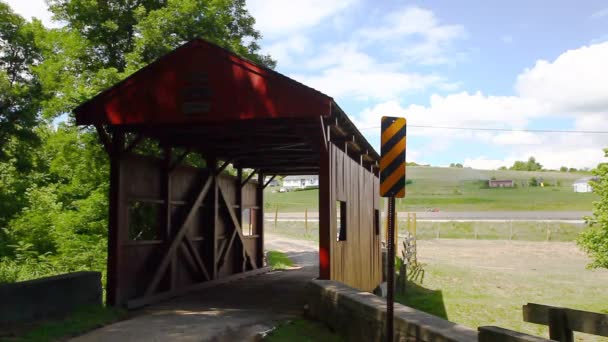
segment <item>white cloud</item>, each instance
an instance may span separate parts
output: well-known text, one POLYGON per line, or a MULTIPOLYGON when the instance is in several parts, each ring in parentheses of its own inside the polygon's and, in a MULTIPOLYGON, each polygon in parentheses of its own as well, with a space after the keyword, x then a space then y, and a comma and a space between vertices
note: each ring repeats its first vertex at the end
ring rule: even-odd
POLYGON ((303 35, 294 35, 269 45, 265 50, 265 52, 270 53, 271 56, 278 61, 279 65, 283 67, 288 67, 297 63, 296 59, 293 55, 301 55, 307 52, 310 52, 312 48, 312 44, 309 38, 303 35))
POLYGON ((400 46, 400 55, 410 61, 425 64, 438 64, 450 62, 450 56, 446 56, 445 51, 454 40, 466 37, 464 26, 442 24, 432 11, 417 7, 406 7, 400 10, 390 13, 377 25, 363 28, 358 31, 357 35, 367 43, 373 43, 390 41, 400 46))
POLYGON ((48 11, 48 7, 45 0, 2 0, 7 3, 8 3, 11 8, 17 13, 26 19, 31 20, 33 16, 41 20, 44 25, 48 27, 58 27, 62 24, 55 22, 51 20, 52 14, 48 11))
POLYGON ((312 44, 307 36, 316 23, 322 20, 343 28, 345 13, 359 0, 343 0, 332 2, 330 6, 316 4, 314 0, 290 2, 281 2, 280 6, 273 1, 268 2, 250 0, 249 4, 253 15, 269 28, 261 29, 263 33, 274 31, 265 50, 278 60, 279 66, 291 69, 290 76, 331 96, 342 99, 351 97, 360 100, 390 100, 433 87, 443 91, 454 91, 460 88, 460 83, 446 81, 443 77, 433 72, 412 72, 409 62, 426 63, 442 63, 448 60, 444 55, 450 42, 464 35, 464 28, 458 25, 442 25, 431 11, 415 7, 408 7, 379 17, 379 23, 368 23, 363 27, 351 33, 344 40, 312 44), (382 40, 391 40, 391 44, 384 44, 380 52, 374 44, 382 40), (273 7, 273 17, 264 18, 268 6, 273 7), (280 14, 293 11, 299 13, 294 21, 289 15, 280 14), (384 51, 396 47, 401 53, 384 51), (295 8, 306 3, 307 9, 295 8), (291 19, 284 21, 284 16, 291 19))
POLYGON ((605 9, 597 10, 599 11, 593 13, 590 17, 590 18, 595 19, 604 17, 608 16, 608 8, 603 8, 605 9))
POLYGON ((391 63, 381 63, 358 48, 356 44, 344 43, 331 47, 322 48, 323 54, 310 59, 306 65, 309 69, 317 68, 318 72, 312 75, 300 74, 291 75, 296 79, 333 97, 352 97, 363 100, 369 99, 380 100, 394 99, 406 93, 425 89, 431 86, 440 84, 443 80, 440 76, 414 73, 400 70, 399 66, 391 63))
POLYGON ((544 60, 537 61, 534 67, 526 70, 517 77, 516 89, 522 98, 530 98, 551 104, 554 114, 585 111, 608 110, 608 59, 608 42, 567 51, 559 56, 555 61, 551 62, 544 60))
MULTIPOLYGON (((443 96, 432 94, 428 106, 412 105, 404 107, 397 101, 387 101, 364 110, 355 122, 359 127, 371 127, 379 125, 381 115, 405 116, 408 120, 408 125, 422 125, 468 127, 489 127, 519 129, 527 128, 531 119, 544 120, 550 128, 555 117, 569 119, 574 123, 570 130, 597 131, 608 131, 608 63, 608 42, 566 51, 553 61, 538 61, 533 67, 522 72, 517 79, 516 88, 518 96, 489 96, 479 92, 471 94, 464 92, 443 96)), ((608 134, 537 133, 529 132, 460 131, 440 129, 410 128, 407 135, 430 137, 441 139, 444 146, 446 137, 452 142, 458 140, 491 146, 503 151, 507 148, 508 153, 501 159, 482 157, 471 157, 465 160, 465 165, 477 168, 494 168, 505 165, 511 165, 516 160, 524 160, 533 155, 546 167, 556 169, 564 165, 577 168, 594 167, 603 160, 603 148, 608 147, 608 134)), ((420 158, 424 159, 425 147, 421 151, 420 158)), ((371 136, 377 131, 366 131, 371 136)))
POLYGON ((512 132, 506 132, 494 135, 492 138, 492 142, 497 145, 501 145, 505 146, 512 145, 518 146, 529 145, 539 145, 546 142, 541 135, 529 132, 514 131, 512 132))
POLYGON ((470 167, 474 169, 487 169, 485 170, 497 169, 503 166, 510 167, 516 159, 490 159, 484 156, 475 158, 466 158, 462 164, 466 167, 470 167))
POLYGON ((334 0, 330 1, 320 0, 247 0, 247 6, 249 11, 256 20, 256 27, 266 38, 274 38, 282 36, 286 36, 313 27, 321 22, 325 19, 355 4, 358 0, 334 0))
POLYGON ((502 41, 507 44, 511 44, 512 43, 514 39, 513 40, 513 36, 509 35, 503 35, 501 38, 502 41))
MULTIPOLYGON (((411 105, 407 107, 403 107, 395 100, 378 104, 363 111, 356 122, 363 127, 375 126, 383 115, 389 115, 406 116, 409 124, 416 125, 471 127, 521 128, 526 126, 529 119, 540 116, 546 113, 543 105, 532 99, 524 99, 512 96, 487 96, 480 92, 470 94, 466 92, 462 92, 445 96, 437 95, 431 95, 429 106, 411 105)), ((417 129, 423 135, 444 135, 444 131, 433 129, 427 129, 421 130, 417 129)), ((463 131, 457 134, 463 136, 463 131)))

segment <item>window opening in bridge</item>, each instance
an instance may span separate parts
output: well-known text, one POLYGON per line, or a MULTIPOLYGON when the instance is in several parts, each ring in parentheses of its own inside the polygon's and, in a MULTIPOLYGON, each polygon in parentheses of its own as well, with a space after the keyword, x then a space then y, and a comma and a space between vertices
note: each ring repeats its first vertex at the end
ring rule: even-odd
POLYGON ((379 210, 374 210, 374 229, 375 235, 379 235, 380 229, 380 215, 379 210))
POLYGON ((159 231, 161 219, 160 214, 162 211, 162 204, 158 203, 141 201, 132 201, 129 204, 128 222, 129 220, 129 239, 133 241, 159 240, 159 231))
POLYGON ((241 222, 243 235, 254 235, 256 228, 255 222, 256 222, 257 209, 255 208, 244 208, 242 212, 241 222))
POLYGON ((336 202, 337 214, 337 229, 338 227, 337 241, 346 241, 347 236, 346 235, 346 223, 347 225, 346 218, 346 202, 342 201, 338 201, 336 202))

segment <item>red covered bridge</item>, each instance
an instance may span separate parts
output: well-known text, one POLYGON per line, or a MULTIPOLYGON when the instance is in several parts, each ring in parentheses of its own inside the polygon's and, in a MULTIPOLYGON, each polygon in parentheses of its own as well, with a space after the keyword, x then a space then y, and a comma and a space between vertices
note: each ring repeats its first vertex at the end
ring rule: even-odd
POLYGON ((77 108, 75 112, 78 125, 95 125, 111 161, 107 300, 108 304, 135 307, 180 293, 203 284, 263 271, 264 225, 264 181, 266 176, 308 174, 319 174, 320 278, 337 280, 369 292, 381 282, 381 263, 377 166, 379 156, 332 98, 267 68, 262 67, 203 40, 194 40, 178 48, 77 108), (206 167, 193 167, 182 162, 188 154, 196 154, 204 159, 206 167), (163 153, 140 147, 150 141, 157 142, 163 153), (228 175, 224 170, 231 164, 237 171, 237 177, 228 175), (243 229, 244 220, 251 229, 243 229))

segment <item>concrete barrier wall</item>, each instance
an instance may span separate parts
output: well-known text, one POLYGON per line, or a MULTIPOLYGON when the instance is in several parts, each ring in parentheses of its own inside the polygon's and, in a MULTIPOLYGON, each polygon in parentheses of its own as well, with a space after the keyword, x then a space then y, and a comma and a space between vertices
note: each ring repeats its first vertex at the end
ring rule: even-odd
MULTIPOLYGON (((386 310, 386 300, 369 293, 360 291, 335 281, 323 280, 313 280, 307 286, 307 314, 313 318, 327 323, 330 327, 341 334, 349 341, 384 341, 386 310)), ((400 304, 394 304, 394 341, 449 341, 470 342, 477 341, 477 331, 411 308, 400 304)))
POLYGON ((65 314, 83 306, 98 305, 102 304, 101 272, 77 272, 73 273, 21 282, 0 285, 0 322, 3 323, 35 320, 51 316, 65 314))

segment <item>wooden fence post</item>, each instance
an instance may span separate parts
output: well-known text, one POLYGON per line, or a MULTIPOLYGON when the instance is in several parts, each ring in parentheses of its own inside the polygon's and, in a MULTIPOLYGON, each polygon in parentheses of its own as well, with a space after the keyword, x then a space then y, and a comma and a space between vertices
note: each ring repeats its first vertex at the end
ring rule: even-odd
POLYGON ((306 234, 308 237, 308 219, 307 208, 305 208, 305 228, 306 234))
POLYGON ((558 308, 549 308, 549 331, 550 339, 561 342, 574 342, 573 332, 568 326, 567 318, 566 314, 562 309, 558 308))
POLYGON ((278 213, 278 203, 275 209, 274 224, 274 228, 275 232, 277 231, 277 227, 278 213))

